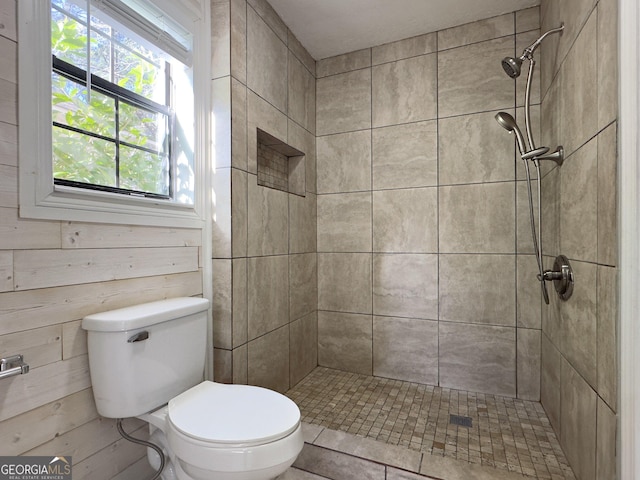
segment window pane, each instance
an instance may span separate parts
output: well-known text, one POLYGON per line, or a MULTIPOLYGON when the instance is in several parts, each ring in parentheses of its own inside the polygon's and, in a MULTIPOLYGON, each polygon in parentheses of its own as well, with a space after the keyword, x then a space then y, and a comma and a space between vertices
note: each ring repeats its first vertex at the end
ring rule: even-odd
POLYGON ((150 112, 136 107, 121 101, 119 105, 119 113, 120 139, 125 142, 144 147, 159 152, 166 152, 166 147, 168 140, 168 120, 166 116, 162 114, 150 112))
POLYGON ((120 86, 163 105, 166 105, 165 82, 163 70, 159 67, 127 49, 118 45, 115 47, 114 76, 112 81, 120 86))
POLYGON ((115 139, 115 99, 95 91, 91 91, 91 101, 87 100, 87 89, 82 85, 52 72, 52 113, 53 121, 90 132, 109 137, 115 139))
POLYGON ((54 178, 63 179, 92 184, 116 187, 115 143, 110 142, 57 127, 53 127, 53 164, 54 178))
POLYGON ((168 162, 167 157, 160 155, 152 154, 145 151, 124 146, 120 146, 120 188, 136 190, 163 195, 169 195, 169 185, 168 162))
MULTIPOLYGON (((80 68, 86 71, 87 65, 86 52, 87 33, 87 29, 85 25, 54 8, 51 8, 51 31, 52 53, 59 58, 80 68)), ((86 20, 86 12, 79 8, 69 2, 63 1, 54 1, 53 3, 62 7, 69 11, 86 20)))

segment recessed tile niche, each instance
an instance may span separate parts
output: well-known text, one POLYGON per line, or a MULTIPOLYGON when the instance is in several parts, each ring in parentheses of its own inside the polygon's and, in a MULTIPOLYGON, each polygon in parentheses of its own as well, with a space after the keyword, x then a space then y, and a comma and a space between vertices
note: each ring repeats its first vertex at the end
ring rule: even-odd
POLYGON ((283 191, 305 197, 306 189, 305 153, 300 151, 260 129, 257 129, 257 181, 258 185, 283 191))

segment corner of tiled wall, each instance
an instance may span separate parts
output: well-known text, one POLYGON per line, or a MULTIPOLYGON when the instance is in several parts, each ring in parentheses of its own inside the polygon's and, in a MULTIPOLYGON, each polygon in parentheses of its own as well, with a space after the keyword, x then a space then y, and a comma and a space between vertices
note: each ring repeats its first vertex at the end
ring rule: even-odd
POLYGON ((222 232, 214 231, 214 294, 218 301, 214 302, 215 377, 218 381, 254 384, 285 392, 317 365, 317 289, 315 153, 315 62, 265 0, 231 0, 217 2, 218 29, 214 28, 214 41, 221 65, 213 81, 223 83, 220 102, 231 107, 220 117, 230 132, 229 163, 222 163, 215 173, 225 180, 215 196, 224 217, 219 218, 222 232), (305 153, 305 196, 297 195, 257 185, 257 128, 305 153))
POLYGON ((542 45, 542 122, 543 143, 565 145, 566 159, 563 165, 550 171, 543 179, 543 194, 549 201, 543 214, 544 223, 552 226, 545 251, 549 265, 560 252, 569 258, 576 273, 574 296, 565 303, 553 296, 551 306, 543 306, 542 368, 541 399, 578 479, 615 479, 616 454, 615 449, 618 369, 616 340, 617 292, 616 174, 617 168, 617 2, 613 0, 583 0, 569 3, 542 0, 543 30, 565 24, 565 32, 542 45))

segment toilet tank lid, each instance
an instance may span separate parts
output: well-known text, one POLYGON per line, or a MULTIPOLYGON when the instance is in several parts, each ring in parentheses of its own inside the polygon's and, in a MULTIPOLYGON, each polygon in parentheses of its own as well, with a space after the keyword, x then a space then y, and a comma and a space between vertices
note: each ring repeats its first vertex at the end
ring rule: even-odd
POLYGON ((209 306, 209 302, 206 298, 186 297, 179 297, 132 306, 90 315, 85 317, 82 321, 82 328, 89 331, 106 332, 112 332, 125 331, 149 326, 171 320, 206 311, 209 306))

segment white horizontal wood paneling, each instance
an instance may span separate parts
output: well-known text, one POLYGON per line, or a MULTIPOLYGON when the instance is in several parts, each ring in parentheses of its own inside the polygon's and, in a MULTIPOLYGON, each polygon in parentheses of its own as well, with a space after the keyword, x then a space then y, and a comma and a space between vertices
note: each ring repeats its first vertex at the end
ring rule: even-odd
POLYGON ((13 290, 13 251, 0 251, 0 292, 3 292, 13 290))
MULTIPOLYGON (((56 437, 32 450, 26 452, 26 455, 33 456, 44 456, 54 454, 58 456, 72 456, 74 464, 78 463, 122 438, 116 428, 116 423, 114 419, 99 417, 87 423, 56 437)), ((124 423, 128 426, 127 431, 136 430, 148 424, 140 420, 134 419, 128 420, 124 423)))
POLYGON ((12 166, 17 166, 18 152, 17 153, 18 145, 17 135, 18 136, 17 126, 6 123, 0 122, 0 164, 12 166))
POLYGON ((194 296, 202 294, 202 279, 200 271, 181 274, 146 278, 139 278, 109 282, 60 287, 21 292, 0 293, 0 335, 80 319, 87 315, 141 303, 179 296, 194 296))
POLYGON ((112 478, 111 480, 124 480, 141 479, 152 478, 155 473, 156 473, 154 469, 152 469, 145 455, 145 456, 112 478))
POLYGON ((88 388, 60 399, 50 402, 27 412, 13 417, 0 423, 0 447, 2 455, 19 455, 86 423, 98 417, 93 398, 92 389, 88 388))
POLYGON ((0 23, 3 27, 0 31, 0 35, 8 38, 17 41, 16 16, 16 0, 10 0, 0 3, 0 23))
POLYGON ((196 247, 171 247, 167 248, 137 248, 62 250, 43 250, 15 251, 14 256, 14 280, 15 290, 25 290, 114 280, 194 271, 198 270, 198 251, 196 247))
POLYGON ((28 374, 17 376, 2 380, 3 384, 0 393, 0 421, 20 414, 89 387, 90 383, 88 360, 87 356, 79 356, 71 359, 58 362, 30 370, 28 374))
MULTIPOLYGON (((146 454, 146 448, 140 445, 135 444, 123 439, 121 439, 73 466, 73 480, 110 480, 117 474, 131 465, 135 463, 146 454)), ((125 424, 125 430, 133 436, 144 440, 148 439, 148 427, 143 427, 132 432, 125 424)))
POLYGON ((23 354, 25 362, 29 364, 30 368, 35 368, 62 360, 62 325, 53 325, 51 326, 0 336, 0 356, 23 354))
POLYGON ((81 327, 81 320, 70 322, 62 324, 62 358, 66 359, 88 353, 87 344, 87 334, 81 327))
POLYGON ((17 43, 9 39, 0 36, 0 56, 3 60, 3 67, 0 71, 0 79, 6 80, 13 83, 17 83, 17 43))
POLYGON ((18 218, 18 210, 14 208, 0 208, 0 250, 5 249, 59 248, 61 247, 60 234, 60 222, 50 221, 27 220, 18 218))
POLYGON ((18 92, 16 83, 15 83, 0 79, 0 121, 12 124, 17 125, 17 112, 16 108, 17 104, 17 96, 18 92))
POLYGON ((0 207, 18 208, 18 197, 17 184, 18 170, 16 167, 0 165, 0 207))
POLYGON ((147 227, 120 225, 91 224, 71 222, 63 222, 61 226, 62 248, 106 248, 141 247, 199 246, 202 244, 202 234, 200 229, 188 229, 157 227, 147 227))

